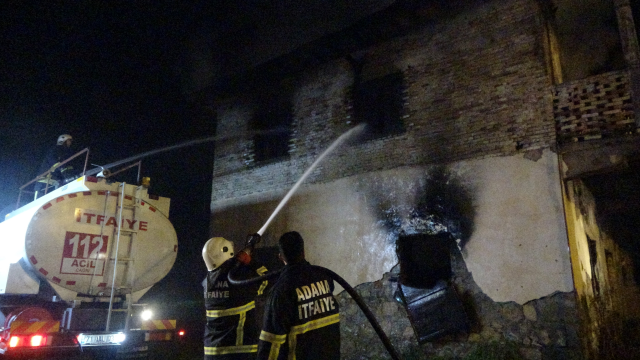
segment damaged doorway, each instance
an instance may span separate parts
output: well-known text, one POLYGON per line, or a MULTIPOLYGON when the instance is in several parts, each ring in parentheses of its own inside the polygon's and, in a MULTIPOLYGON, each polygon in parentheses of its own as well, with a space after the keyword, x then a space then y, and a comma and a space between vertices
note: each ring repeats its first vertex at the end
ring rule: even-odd
POLYGON ((452 278, 451 253, 455 248, 456 244, 450 233, 445 232, 433 235, 426 234, 400 235, 395 246, 400 264, 400 272, 396 297, 406 308, 411 324, 420 343, 432 341, 447 335, 469 331, 469 321, 461 301, 451 282, 452 278))
POLYGON ((607 359, 640 358, 640 280, 640 238, 638 230, 640 226, 640 173, 637 169, 640 163, 632 161, 626 169, 569 180, 565 184, 567 196, 565 204, 574 272, 574 282, 581 306, 582 335, 589 358, 607 359))

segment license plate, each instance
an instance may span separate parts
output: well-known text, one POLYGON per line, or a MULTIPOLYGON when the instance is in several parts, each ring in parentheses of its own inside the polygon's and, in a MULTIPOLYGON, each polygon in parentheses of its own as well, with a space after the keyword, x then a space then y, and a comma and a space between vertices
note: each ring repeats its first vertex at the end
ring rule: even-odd
POLYGON ((78 340, 82 346, 90 346, 113 345, 119 345, 125 340, 125 335, 121 333, 114 333, 112 334, 81 334, 78 336, 78 340))

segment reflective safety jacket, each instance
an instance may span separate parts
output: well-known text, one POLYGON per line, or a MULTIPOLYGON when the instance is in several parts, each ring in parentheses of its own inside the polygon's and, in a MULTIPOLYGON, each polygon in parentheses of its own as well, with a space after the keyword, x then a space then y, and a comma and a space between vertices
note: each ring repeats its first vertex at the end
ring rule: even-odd
MULTIPOLYGON (((219 267, 208 273, 206 278, 203 282, 207 321, 205 329, 204 342, 204 348, 205 358, 216 359, 236 359, 243 358, 240 354, 251 355, 254 359, 257 349, 259 326, 256 320, 255 301, 256 297, 263 294, 268 281, 244 286, 234 286, 228 280, 229 272, 238 261, 234 258, 228 260, 219 267)), ((256 277, 265 273, 267 269, 252 262, 248 265, 240 267, 233 272, 240 279, 248 279, 256 277)))
MULTIPOLYGON (((74 155, 74 151, 70 148, 62 145, 56 145, 48 150, 40 166, 38 174, 39 175, 49 170, 53 165, 64 161, 74 155)), ((56 168, 51 174, 52 179, 63 183, 66 177, 70 175, 69 173, 73 172, 73 165, 78 163, 77 158, 60 167, 56 168)))
POLYGON ((334 285, 333 281, 326 273, 312 267, 306 260, 299 263, 286 265, 270 291, 266 301, 264 325, 261 332, 257 360, 340 360, 340 353, 339 305, 333 295, 334 285))

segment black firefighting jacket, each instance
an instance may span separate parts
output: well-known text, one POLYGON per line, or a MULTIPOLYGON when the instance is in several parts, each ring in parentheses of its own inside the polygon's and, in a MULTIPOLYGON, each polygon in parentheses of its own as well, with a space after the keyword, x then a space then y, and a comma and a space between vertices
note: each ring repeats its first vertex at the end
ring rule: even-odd
POLYGON ((332 294, 334 287, 333 280, 324 272, 311 266, 306 260, 299 263, 286 265, 270 291, 265 306, 265 316, 263 328, 261 332, 257 359, 262 360, 340 360, 340 352, 339 306, 332 294))
MULTIPOLYGON (((257 349, 259 326, 255 319, 255 300, 257 296, 262 295, 268 281, 249 285, 241 286, 232 285, 228 280, 229 271, 237 264, 237 260, 233 258, 228 260, 219 267, 208 273, 206 278, 203 282, 207 321, 205 329, 204 342, 204 349, 205 355, 216 355, 220 358, 227 357, 223 355, 255 353, 257 349)), ((252 262, 245 266, 241 266, 233 272, 238 279, 249 279, 263 274, 268 270, 264 267, 252 262)))

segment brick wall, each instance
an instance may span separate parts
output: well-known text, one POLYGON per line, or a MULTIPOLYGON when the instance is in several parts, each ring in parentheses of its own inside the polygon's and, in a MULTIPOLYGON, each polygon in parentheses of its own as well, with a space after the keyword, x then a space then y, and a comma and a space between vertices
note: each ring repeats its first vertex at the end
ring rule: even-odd
POLYGON ((629 82, 629 75, 627 71, 617 71, 590 77, 586 79, 568 82, 556 86, 554 94, 554 115, 559 144, 604 138, 627 134, 633 134, 637 132, 631 94, 631 86, 629 82))
MULTIPOLYGON (((367 73, 372 76, 393 70, 403 72, 406 87, 403 119, 407 133, 343 147, 325 160, 306 182, 324 182, 356 174, 405 166, 444 163, 480 157, 511 155, 521 151, 549 147, 555 140, 550 78, 545 71, 542 20, 535 0, 499 1, 495 0, 478 6, 442 23, 431 24, 407 36, 368 49, 367 73)), ((321 152, 336 138, 354 125, 350 95, 353 82, 353 72, 347 60, 337 60, 306 72, 304 76, 298 78, 293 104, 294 112, 293 137, 290 143, 290 159, 275 164, 257 165, 251 162, 251 136, 217 145, 214 169, 213 202, 265 191, 288 189, 321 152)), ((218 107, 218 135, 250 130, 248 126, 254 104, 238 95, 218 107)))

